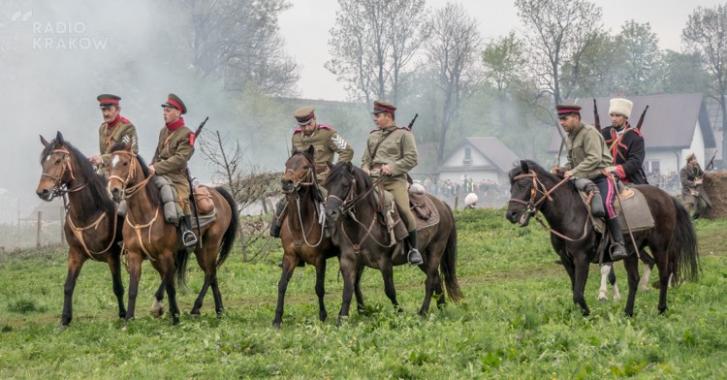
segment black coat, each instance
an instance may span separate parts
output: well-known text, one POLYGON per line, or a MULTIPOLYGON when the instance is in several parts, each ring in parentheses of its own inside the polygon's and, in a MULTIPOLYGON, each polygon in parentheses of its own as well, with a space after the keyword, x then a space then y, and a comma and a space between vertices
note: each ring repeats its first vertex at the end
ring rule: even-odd
POLYGON ((617 133, 617 129, 612 126, 602 129, 602 134, 606 143, 610 150, 613 157, 613 163, 617 168, 617 174, 622 181, 633 184, 648 184, 647 178, 643 169, 643 165, 645 158, 645 143, 640 131, 635 128, 625 127, 628 128, 620 137, 617 133))

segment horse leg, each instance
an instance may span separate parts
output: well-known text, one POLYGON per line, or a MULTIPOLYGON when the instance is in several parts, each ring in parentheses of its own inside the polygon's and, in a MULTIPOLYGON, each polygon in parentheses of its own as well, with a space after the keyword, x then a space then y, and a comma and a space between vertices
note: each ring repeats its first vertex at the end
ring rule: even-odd
POLYGON ((579 253, 575 258, 574 269, 575 267, 575 281, 573 291, 573 299, 576 304, 580 306, 583 316, 588 316, 590 312, 584 297, 584 292, 588 275, 588 261, 584 253, 579 253))
POLYGON ((601 277, 600 286, 598 296, 598 301, 606 301, 608 298, 608 283, 609 277, 613 270, 613 263, 605 263, 600 267, 600 271, 601 277))
POLYGON ((670 262, 668 262, 668 258, 665 252, 660 255, 656 256, 663 258, 663 259, 656 262, 658 269, 660 280, 660 288, 658 308, 659 313, 662 314, 666 312, 667 308, 667 297, 668 287, 669 287, 673 269, 673 264, 670 262))
POLYGON ((284 307, 284 299, 288 284, 298 263, 299 259, 296 255, 291 254, 287 255, 284 254, 283 259, 283 265, 280 279, 278 285, 278 292, 277 303, 273 325, 276 328, 280 328, 284 307))
POLYGON ((123 295, 124 289, 123 284, 121 278, 121 270, 120 257, 118 254, 112 253, 107 260, 111 273, 112 277, 113 291, 117 299, 118 308, 119 312, 119 318, 124 319, 126 315, 126 310, 124 306, 123 295))
POLYGON ((327 318, 327 313, 324 302, 325 288, 325 283, 326 261, 323 256, 319 256, 317 262, 315 266, 316 272, 316 279, 315 290, 318 298, 319 304, 319 317, 320 321, 325 321, 327 318))
POLYGON ((611 266, 612 267, 610 272, 608 276, 608 280, 609 284, 613 287, 613 300, 620 300, 621 296, 619 288, 616 279, 615 271, 613 267, 613 262, 611 266))
POLYGON ((559 252, 560 260, 566 271, 569 276, 571 283, 571 290, 573 291, 575 288, 575 267, 573 262, 572 259, 568 258, 564 253, 559 252))
POLYGON ((394 284, 393 274, 393 270, 391 262, 388 262, 381 266, 381 271, 384 282, 385 289, 385 293, 392 303, 392 304, 397 312, 401 312, 402 310, 396 298, 396 292, 394 284))
POLYGON ((426 263, 426 268, 423 269, 424 265, 420 266, 427 276, 425 283, 425 296, 421 307, 419 313, 420 316, 424 316, 428 313, 432 296, 437 287, 437 283, 439 282, 439 271, 438 273, 439 260, 436 260, 431 253, 430 249, 427 253, 423 252, 428 259, 426 263))
POLYGON ((129 275, 129 286, 126 319, 127 322, 134 319, 136 299, 138 294, 138 287, 140 279, 142 267, 142 257, 136 252, 129 251, 127 254, 127 259, 129 275))
POLYGON ((175 325, 179 323, 179 311, 176 299, 176 290, 174 280, 174 269, 175 267, 173 254, 171 250, 166 250, 162 255, 158 257, 159 263, 159 268, 162 271, 164 286, 166 290, 169 302, 169 311, 172 323, 175 325))
POLYGON ((639 281, 638 264, 638 258, 636 257, 636 253, 633 253, 624 259, 624 263, 628 276, 628 294, 626 306, 625 311, 626 316, 631 317, 633 316, 633 312, 635 300, 635 297, 639 281))
POLYGON ((210 285, 212 276, 210 272, 205 271, 204 282, 199 294, 194 303, 190 314, 196 316, 200 315, 200 308, 202 307, 204 298, 208 289, 210 285))
POLYGON ((200 315, 200 310, 203 304, 204 298, 211 284, 213 276, 212 269, 215 265, 215 262, 210 263, 206 259, 208 256, 208 247, 216 248, 218 245, 207 243, 204 248, 198 248, 195 252, 195 254, 198 264, 205 274, 204 277, 204 281, 201 289, 194 303, 190 314, 196 316, 200 315))
POLYGON ((360 269, 354 260, 342 253, 340 260, 340 270, 342 274, 344 285, 342 295, 342 302, 338 317, 337 325, 340 326, 344 319, 346 319, 349 315, 349 311, 356 281, 357 273, 360 269))
POLYGON ((161 281, 159 286, 154 295, 155 300, 151 308, 151 313, 154 317, 159 318, 163 315, 164 311, 163 302, 164 293, 165 289, 163 279, 160 274, 161 281))
POLYGON ((65 327, 69 325, 72 319, 72 300, 74 291, 78 276, 86 259, 82 254, 72 247, 69 249, 68 264, 68 268, 66 280, 64 286, 64 302, 61 320, 61 326, 65 327))
POLYGON ((639 288, 644 291, 650 290, 649 282, 651 273, 655 264, 654 258, 643 250, 641 250, 640 253, 641 260, 645 265, 643 274, 640 283, 639 288))
POLYGON ((366 312, 364 300, 360 285, 361 278, 365 267, 361 264, 357 269, 354 287, 355 295, 357 306, 357 311, 360 315, 366 312))

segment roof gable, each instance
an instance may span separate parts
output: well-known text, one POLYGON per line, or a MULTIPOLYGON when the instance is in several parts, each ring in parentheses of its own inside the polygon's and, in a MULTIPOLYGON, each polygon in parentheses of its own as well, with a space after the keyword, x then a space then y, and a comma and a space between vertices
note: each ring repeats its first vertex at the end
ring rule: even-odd
POLYGON ((469 137, 457 149, 444 160, 445 163, 455 154, 466 146, 468 145, 475 149, 480 154, 494 166, 494 168, 503 173, 507 173, 519 159, 517 155, 513 152, 503 143, 498 139, 494 137, 469 137))

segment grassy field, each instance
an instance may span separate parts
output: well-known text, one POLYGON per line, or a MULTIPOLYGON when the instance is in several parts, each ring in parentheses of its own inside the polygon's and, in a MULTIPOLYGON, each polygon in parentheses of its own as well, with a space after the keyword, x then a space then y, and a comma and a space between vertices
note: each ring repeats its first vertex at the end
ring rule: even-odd
MULTIPOLYGON (((665 316, 656 315, 657 290, 638 293, 634 319, 623 317, 624 300, 597 303, 598 270, 593 266, 586 294, 593 314, 585 319, 572 304, 567 275, 556 261, 545 234, 537 225, 524 229, 511 226, 502 216, 502 211, 468 211, 457 214, 460 233, 458 273, 466 300, 432 312, 425 320, 415 315, 423 295, 423 273, 411 267, 396 268, 395 279, 404 313, 395 313, 384 293, 380 273, 367 269, 362 286, 370 308, 365 316, 355 313, 341 328, 334 325, 343 285, 337 278, 337 263, 329 262, 326 300, 331 319, 324 323, 318 322, 313 267, 297 269, 289 288, 283 328, 278 332, 271 327, 279 273, 277 253, 264 263, 242 264, 239 252, 229 259, 219 274, 226 310, 223 320, 215 319, 210 293, 200 318, 184 315, 180 326, 171 326, 168 319, 156 320, 147 313, 159 275, 146 263, 144 267, 138 317, 125 332, 118 321, 108 268, 104 264, 88 263, 81 274, 76 290, 73 325, 64 331, 58 329, 66 255, 60 251, 31 251, 0 257, 0 378, 358 378, 587 378, 620 377, 697 379, 726 377, 727 362, 727 252, 724 221, 698 223, 703 274, 700 282, 683 284, 669 293, 669 310, 665 316)), ((180 307, 188 313, 203 277, 195 265, 190 265, 189 290, 180 293, 180 307)), ((622 264, 615 266, 622 290, 627 285, 622 264)))

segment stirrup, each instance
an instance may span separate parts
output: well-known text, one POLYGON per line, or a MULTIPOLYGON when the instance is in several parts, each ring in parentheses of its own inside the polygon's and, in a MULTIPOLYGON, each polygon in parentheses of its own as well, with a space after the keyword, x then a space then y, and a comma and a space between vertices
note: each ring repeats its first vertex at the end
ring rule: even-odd
POLYGON ((407 262, 412 265, 420 265, 424 264, 423 257, 419 251, 415 248, 410 248, 407 254, 407 262), (412 261, 412 256, 417 256, 418 254, 418 260, 414 261, 412 261))
POLYGON ((182 236, 182 242, 184 246, 188 248, 193 246, 197 244, 198 240, 194 232, 187 230, 188 231, 183 231, 182 236))

